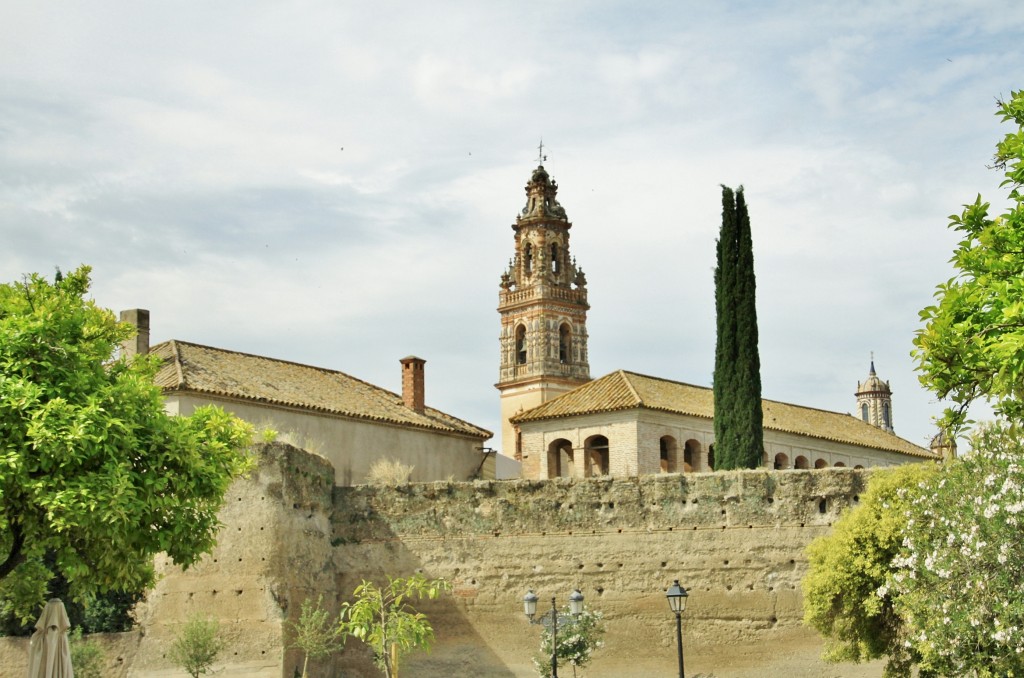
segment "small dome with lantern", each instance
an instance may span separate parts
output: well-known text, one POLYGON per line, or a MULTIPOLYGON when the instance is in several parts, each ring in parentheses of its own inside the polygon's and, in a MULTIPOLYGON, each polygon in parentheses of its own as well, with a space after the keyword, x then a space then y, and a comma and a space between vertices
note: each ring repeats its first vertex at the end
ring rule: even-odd
POLYGON ((868 378, 862 382, 858 382, 856 394, 858 415, 865 422, 889 432, 894 432, 892 421, 892 392, 888 381, 884 381, 877 375, 872 354, 868 378))

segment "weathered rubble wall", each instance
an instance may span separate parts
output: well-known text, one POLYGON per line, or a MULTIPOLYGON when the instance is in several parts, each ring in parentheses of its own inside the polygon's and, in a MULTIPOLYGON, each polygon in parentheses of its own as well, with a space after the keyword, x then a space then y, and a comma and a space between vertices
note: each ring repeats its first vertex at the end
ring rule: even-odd
MULTIPOLYGON (((675 622, 663 594, 676 577, 690 592, 683 627, 688 672, 730 676, 763 676, 773 672, 789 676, 837 675, 818 659, 822 645, 813 632, 802 627, 800 581, 806 570, 805 546, 826 531, 843 510, 859 501, 866 473, 846 468, 815 471, 763 471, 634 477, 424 484, 393 488, 335 488, 334 559, 341 591, 349 591, 362 579, 418 571, 453 582, 454 596, 424 607, 439 632, 434 654, 411 656, 406 668, 418 676, 486 675, 527 677, 538 642, 538 628, 529 626, 521 610, 521 597, 532 588, 548 608, 551 595, 563 606, 571 590, 579 586, 589 607, 603 611, 607 628, 606 647, 597 654, 587 676, 673 675, 675 668, 675 622)), ((341 663, 351 677, 376 675, 353 657, 341 663)), ((842 675, 880 675, 879 667, 843 667, 842 675)))
POLYGON ((166 652, 180 624, 192 614, 215 618, 228 645, 223 652, 222 675, 291 678, 299 655, 286 651, 284 620, 297 618, 302 600, 325 590, 333 602, 333 571, 330 555, 331 513, 335 471, 327 460, 284 444, 257 445, 257 467, 248 477, 233 484, 220 515, 223 525, 215 550, 187 572, 158 559, 159 582, 137 613, 143 635, 128 676, 181 675, 166 659, 166 652))
MULTIPOLYGON (((460 676, 530 676, 539 633, 522 615, 521 597, 531 587, 549 609, 551 595, 563 606, 571 589, 579 586, 589 607, 605 614, 606 643, 585 673, 591 677, 675 675, 675 622, 663 594, 676 577, 691 591, 683 621, 687 674, 726 678, 777 674, 796 678, 826 676, 879 676, 880 666, 832 667, 820 662, 821 641, 801 624, 800 580, 806 570, 805 548, 811 539, 826 532, 842 510, 857 503, 868 473, 845 468, 814 471, 765 471, 541 481, 442 482, 394 487, 334 487, 332 466, 321 458, 283 444, 258 446, 259 469, 233 486, 221 516, 225 525, 215 551, 186 573, 166 562, 158 563, 162 579, 138 611, 140 629, 119 639, 110 658, 110 676, 181 676, 165 657, 177 627, 192 613, 218 619, 228 645, 217 667, 218 675, 293 678, 302 658, 288 644, 285 620, 296 620, 302 600, 321 596, 333 612, 363 578, 378 581, 419 571, 451 581, 454 594, 422 604, 438 635, 432 652, 410 655, 401 673, 422 678, 460 676)), ((376 678, 368 650, 352 639, 345 650, 330 661, 315 663, 312 675, 376 678)), ((18 641, 0 642, 0 657, 11 656, 18 641)))
MULTIPOLYGON (((296 651, 287 651, 285 621, 297 619, 303 599, 325 592, 325 603, 336 606, 335 581, 330 541, 334 470, 327 460, 285 444, 275 443, 255 446, 256 466, 247 477, 233 483, 219 516, 224 524, 214 551, 185 572, 165 558, 157 558, 158 583, 136 610, 137 628, 126 634, 104 634, 109 678, 183 676, 182 670, 173 666, 166 655, 178 629, 192 614, 217 620, 226 646, 214 668, 218 675, 260 678, 291 678, 301 659, 296 651)), ((21 675, 26 672, 27 639, 0 639, 0 677, 21 675)))

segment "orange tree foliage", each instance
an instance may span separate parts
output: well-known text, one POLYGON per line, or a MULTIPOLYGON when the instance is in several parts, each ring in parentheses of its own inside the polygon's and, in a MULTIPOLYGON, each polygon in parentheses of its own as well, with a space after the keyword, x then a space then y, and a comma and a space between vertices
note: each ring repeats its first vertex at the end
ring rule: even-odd
POLYGON ((219 524, 217 514, 230 482, 249 466, 250 427, 215 407, 200 408, 191 417, 171 417, 164 412, 161 393, 152 380, 158 366, 153 358, 111 359, 120 343, 134 331, 87 297, 90 269, 86 265, 51 282, 36 274, 0 288, 0 611, 26 619, 45 601, 49 581, 59 574, 76 600, 112 590, 138 591, 152 582, 152 556, 165 551, 175 562, 187 567, 213 548, 219 524))

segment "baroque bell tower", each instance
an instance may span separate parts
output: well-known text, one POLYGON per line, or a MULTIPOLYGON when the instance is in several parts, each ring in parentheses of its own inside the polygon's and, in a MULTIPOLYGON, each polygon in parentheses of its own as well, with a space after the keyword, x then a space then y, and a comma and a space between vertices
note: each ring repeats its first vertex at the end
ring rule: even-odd
POLYGON ((564 209, 556 199, 558 186, 540 163, 525 187, 527 202, 513 225, 515 252, 508 269, 501 277, 498 310, 501 317, 499 390, 501 394, 502 453, 521 459, 518 436, 509 419, 519 413, 537 406, 590 380, 587 347, 586 315, 588 307, 585 275, 570 254, 569 232, 571 225, 564 209))

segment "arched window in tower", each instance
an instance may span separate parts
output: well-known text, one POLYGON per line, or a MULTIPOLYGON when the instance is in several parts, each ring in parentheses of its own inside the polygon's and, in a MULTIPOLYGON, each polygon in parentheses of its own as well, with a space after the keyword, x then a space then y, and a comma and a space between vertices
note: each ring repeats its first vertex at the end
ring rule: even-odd
POLYGON ((551 246, 551 267, 552 273, 556 276, 560 275, 561 267, 561 263, 559 255, 559 248, 557 243, 553 243, 551 246))
POLYGON ((868 422, 869 420, 869 409, 867 403, 861 405, 861 412, 863 421, 868 422))
POLYGON ((532 267, 533 249, 532 244, 528 242, 524 247, 523 251, 524 263, 524 271, 526 275, 532 275, 532 267))
POLYGON ((882 412, 883 424, 886 429, 891 428, 890 413, 890 407, 888 403, 882 403, 882 412))
POLYGON ((515 362, 521 365, 527 363, 526 334, 526 329, 524 325, 518 325, 515 334, 515 362))
POLYGON ((569 363, 571 359, 571 328, 567 323, 563 323, 560 327, 559 332, 559 363, 564 364, 569 363))

